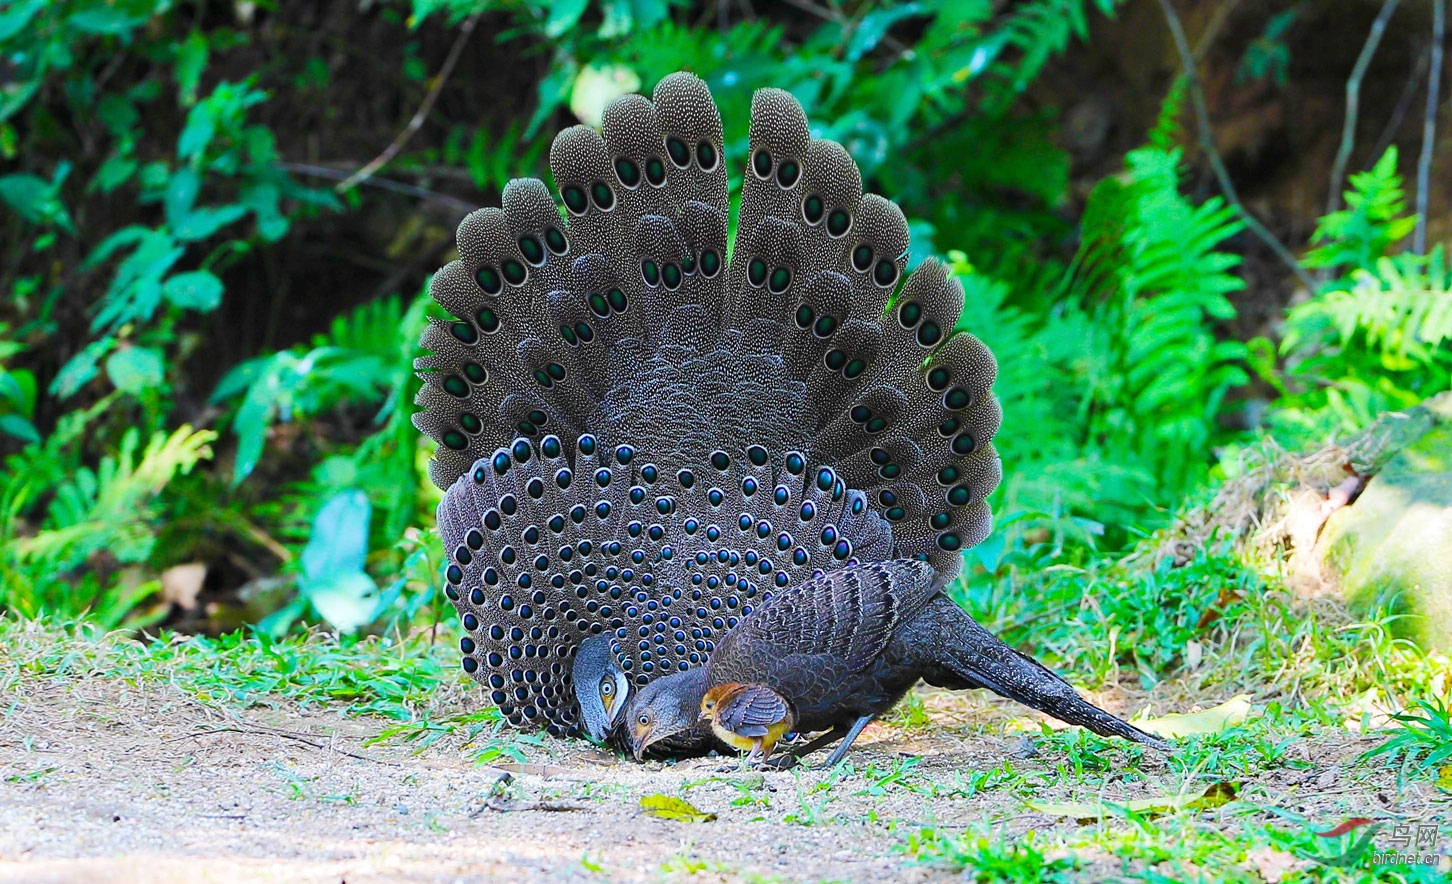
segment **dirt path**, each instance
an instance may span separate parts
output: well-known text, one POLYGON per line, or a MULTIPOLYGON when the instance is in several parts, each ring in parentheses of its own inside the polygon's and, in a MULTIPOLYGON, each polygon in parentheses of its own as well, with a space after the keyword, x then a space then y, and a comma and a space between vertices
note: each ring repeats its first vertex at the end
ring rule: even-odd
MULTIPOLYGON (((137 690, 115 680, 30 682, 20 696, 0 697, 0 802, 0 881, 195 881, 366 882, 836 880, 881 882, 962 879, 942 866, 916 864, 901 846, 924 826, 952 832, 987 823, 1010 839, 1075 832, 1079 823, 1029 810, 1025 797, 1054 801, 1134 798, 1176 791, 1185 781, 1165 760, 1148 754, 1135 766, 1117 749, 1101 773, 1075 776, 1061 746, 1051 744, 1036 756, 1025 738, 997 736, 1011 707, 985 706, 978 696, 929 695, 925 703, 933 728, 872 727, 854 754, 852 771, 741 772, 717 758, 670 765, 625 763, 582 743, 548 740, 529 752, 534 763, 508 772, 472 763, 457 741, 443 740, 417 755, 398 743, 364 746, 390 722, 285 707, 234 715, 201 705, 168 686, 137 690), (638 800, 651 793, 680 794, 718 819, 686 824, 642 815, 638 800)), ((1314 803, 1361 813, 1378 806, 1377 783, 1341 781, 1337 770, 1366 744, 1328 738, 1316 745, 1303 742, 1286 754, 1291 761, 1241 785, 1241 793, 1288 806, 1314 803)), ((1091 848, 1080 852, 1078 876, 1098 878, 1124 869, 1121 859, 1091 848)), ((1237 819, 1225 809, 1201 814, 1207 825, 1234 827, 1237 819)))

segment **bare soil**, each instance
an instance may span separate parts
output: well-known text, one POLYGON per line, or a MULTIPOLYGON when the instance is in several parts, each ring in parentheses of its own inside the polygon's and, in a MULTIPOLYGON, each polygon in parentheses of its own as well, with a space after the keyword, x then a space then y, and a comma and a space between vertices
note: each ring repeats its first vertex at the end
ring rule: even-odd
MULTIPOLYGON (((197 882, 201 881, 380 882, 766 880, 921 881, 959 879, 956 871, 915 862, 900 846, 925 825, 950 833, 987 823, 1005 836, 1072 834, 1081 823, 1032 811, 1025 798, 1052 801, 1121 800, 1179 791, 1186 779, 1161 757, 1114 750, 1106 770, 1077 776, 1063 747, 1004 731, 1019 709, 970 694, 923 693, 929 726, 873 725, 850 756, 853 770, 741 771, 731 759, 709 758, 673 764, 625 762, 580 741, 547 740, 528 748, 531 764, 494 767, 471 762, 478 749, 447 738, 420 752, 400 742, 363 745, 392 722, 285 705, 236 713, 201 705, 171 686, 138 689, 117 680, 86 678, 23 682, 19 693, 0 697, 0 882, 197 882), (690 823, 653 818, 639 811, 639 798, 655 793, 682 795, 716 820, 690 823), (1000 771, 1008 761, 1011 771, 975 781, 974 772, 1000 771), (896 765, 909 767, 901 780, 883 779, 896 765)), ((1336 731, 1292 746, 1290 762, 1239 784, 1241 798, 1329 817, 1361 815, 1416 798, 1397 791, 1391 775, 1381 783, 1342 774, 1368 741, 1336 731)), ((1089 849, 1076 875, 1093 880, 1125 871, 1124 860, 1089 849)), ((1239 830, 1240 821, 1231 805, 1200 814, 1207 825, 1239 830)), ((479 695, 459 693, 459 702, 478 703, 479 695)))

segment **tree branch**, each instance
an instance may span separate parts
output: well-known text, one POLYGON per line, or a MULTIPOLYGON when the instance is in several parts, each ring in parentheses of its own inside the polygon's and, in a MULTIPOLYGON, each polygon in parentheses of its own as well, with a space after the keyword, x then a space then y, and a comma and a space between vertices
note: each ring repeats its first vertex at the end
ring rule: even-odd
POLYGON ((481 13, 476 12, 462 23, 459 33, 429 91, 408 124, 378 156, 335 186, 335 192, 343 193, 370 177, 394 158, 420 128, 430 112, 458 61, 464 47, 478 22, 481 13))
POLYGON ((1171 31, 1182 65, 1196 114, 1199 141, 1226 199, 1235 209, 1249 229, 1256 234, 1307 288, 1314 291, 1314 281, 1288 249, 1256 218, 1247 209, 1240 200, 1228 172, 1213 143, 1209 114, 1198 76, 1196 62, 1181 22, 1170 0, 1158 0, 1171 31))
POLYGON ((1437 116, 1442 76, 1442 59, 1445 34, 1446 0, 1434 0, 1433 15, 1433 38, 1428 79, 1428 94, 1424 120, 1421 150, 1418 165, 1416 203, 1417 220, 1414 234, 1413 249, 1418 254, 1426 254, 1427 221, 1431 166, 1435 144, 1437 116))
MULTIPOLYGON (((358 183, 389 191, 445 203, 464 214, 472 212, 477 206, 455 197, 433 191, 420 187, 370 175, 362 179, 358 183)), ((342 170, 324 166, 287 162, 274 163, 278 168, 288 172, 336 180, 349 178, 349 174, 342 170)))
POLYGON ((1383 36, 1387 24, 1400 0, 1385 0, 1383 7, 1374 22, 1356 62, 1346 88, 1346 112, 1340 144, 1332 169, 1326 214, 1331 214, 1340 208, 1341 188, 1354 144, 1361 83, 1371 60, 1383 36))

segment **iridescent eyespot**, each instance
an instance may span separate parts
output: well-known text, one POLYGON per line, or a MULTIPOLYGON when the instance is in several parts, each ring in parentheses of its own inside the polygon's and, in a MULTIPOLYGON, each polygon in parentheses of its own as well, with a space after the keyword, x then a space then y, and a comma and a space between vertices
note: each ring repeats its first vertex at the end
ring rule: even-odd
POLYGON ((614 200, 613 191, 602 181, 595 181, 591 187, 591 196, 597 207, 604 211, 608 210, 613 206, 614 200))
POLYGON ((797 182, 800 172, 800 166, 794 161, 789 159, 783 161, 778 168, 777 179, 779 186, 785 189, 790 189, 797 182))
POLYGON ((683 168, 687 167, 690 161, 690 153, 689 149, 683 141, 678 138, 670 137, 666 139, 667 151, 673 163, 679 167, 683 168))
POLYGON ((475 274, 476 281, 484 292, 491 295, 496 295, 501 291, 502 285, 499 273, 492 267, 485 266, 478 269, 475 274))
POLYGON ((545 257, 544 246, 537 237, 530 235, 525 235, 518 240, 518 244, 521 254, 527 262, 537 266, 544 263, 545 257))
POLYGON ((696 153, 698 164, 703 171, 711 171, 715 168, 718 156, 716 149, 711 143, 703 140, 697 144, 696 153))
POLYGON ((634 188, 639 184, 641 176, 639 168, 629 158, 621 157, 615 160, 614 167, 618 178, 622 184, 628 188, 634 188))
POLYGON ((588 200, 584 190, 576 186, 569 186, 562 189, 563 200, 570 212, 578 215, 583 214, 588 207, 588 200))

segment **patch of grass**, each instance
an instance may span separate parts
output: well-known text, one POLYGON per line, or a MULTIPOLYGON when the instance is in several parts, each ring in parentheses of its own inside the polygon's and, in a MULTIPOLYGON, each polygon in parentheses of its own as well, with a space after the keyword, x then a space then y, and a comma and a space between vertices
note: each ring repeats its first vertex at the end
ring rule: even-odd
POLYGON ((1068 884, 1071 880, 1070 873, 1079 865, 1073 857, 1066 855, 1051 856, 1039 849, 1032 834, 1021 840, 1009 840, 1003 836, 969 833, 952 835, 928 827, 909 836, 900 849, 918 863, 962 872, 962 880, 988 884, 992 882, 1018 882, 1022 884, 1068 884))
POLYGON ((880 720, 882 723, 905 730, 923 730, 932 728, 934 723, 925 706, 920 695, 915 692, 910 692, 880 720))
POLYGON ((1394 716, 1401 726, 1391 734, 1385 742, 1363 754, 1359 760, 1364 762, 1384 756, 1397 765, 1403 774, 1410 773, 1415 776, 1432 776, 1452 758, 1452 722, 1449 718, 1449 707, 1440 700, 1421 699, 1416 704, 1421 714, 1415 711, 1394 716))
POLYGON ((303 707, 341 704, 346 715, 376 715, 404 721, 414 719, 438 687, 464 677, 455 673, 453 648, 420 635, 402 640, 383 638, 343 639, 321 632, 277 640, 240 631, 215 638, 166 634, 142 642, 118 633, 95 633, 85 627, 0 617, 0 690, 17 690, 23 681, 50 681, 97 677, 114 679, 135 685, 169 684, 202 703, 242 708, 284 701, 303 707))
POLYGON ((1176 741, 1175 751, 1168 756, 1167 762, 1171 769, 1217 780, 1228 780, 1254 776, 1269 770, 1287 768, 1301 770, 1313 768, 1314 763, 1290 756, 1289 751, 1299 740, 1312 735, 1317 726, 1302 721, 1293 713, 1281 711, 1278 704, 1271 704, 1264 715, 1214 733, 1181 738, 1176 741))
POLYGON ((878 797, 886 795, 895 790, 900 789, 921 794, 930 791, 917 781, 912 772, 922 760, 918 757, 896 757, 888 767, 880 768, 870 762, 863 774, 867 784, 855 793, 856 795, 878 797))
POLYGON ((957 588, 970 613, 1009 642, 1056 666, 1074 681, 1088 685, 1118 682, 1127 668, 1144 689, 1171 680, 1179 692, 1201 697, 1220 691, 1281 699, 1278 714, 1309 714, 1325 725, 1340 724, 1369 714, 1376 719, 1423 696, 1446 696, 1447 657, 1426 652, 1391 632, 1392 616, 1358 620, 1332 599, 1301 600, 1286 590, 1276 575, 1259 573, 1226 548, 1208 551, 1182 567, 1170 567, 1168 558, 1152 569, 1145 564, 1153 545, 1146 544, 1143 552, 1117 562, 1102 560, 1079 564, 1037 561, 1034 568, 1005 568, 991 576, 980 573, 957 588))

